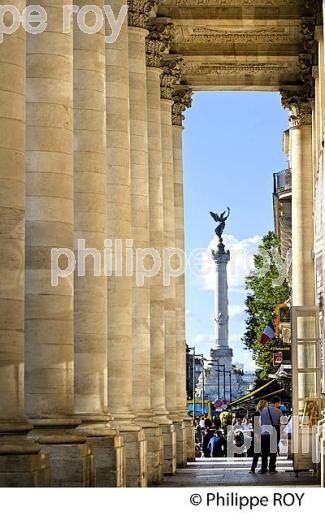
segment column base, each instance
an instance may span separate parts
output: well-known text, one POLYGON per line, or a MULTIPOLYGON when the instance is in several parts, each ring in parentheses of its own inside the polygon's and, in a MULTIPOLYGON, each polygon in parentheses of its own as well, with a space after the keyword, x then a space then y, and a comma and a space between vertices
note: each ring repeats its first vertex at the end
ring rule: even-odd
POLYGON ((172 420, 175 427, 176 435, 176 459, 177 467, 185 467, 187 464, 187 436, 186 427, 184 421, 178 416, 172 415, 174 416, 170 416, 171 420, 172 420))
POLYGON ((93 470, 95 474, 95 480, 94 485, 97 487, 126 487, 125 462, 125 452, 123 440, 116 429, 112 428, 106 416, 82 416, 78 414, 83 423, 76 429, 81 433, 87 436, 88 442, 94 457, 94 466, 93 470))
POLYGON ((144 432, 140 427, 127 419, 123 418, 120 421, 118 417, 114 417, 114 427, 118 430, 123 442, 125 454, 124 463, 125 464, 124 469, 126 487, 147 487, 147 443, 144 432))
POLYGON ((183 421, 184 421, 186 432, 186 457, 187 461, 195 461, 195 429, 193 425, 193 420, 190 416, 186 415, 184 415, 183 421))
POLYGON ((52 419, 30 420, 34 424, 34 428, 29 435, 29 438, 37 442, 41 445, 41 453, 48 455, 51 471, 51 483, 52 487, 93 487, 95 482, 94 467, 94 457, 87 441, 87 437, 78 432, 76 428, 81 422, 73 418, 71 419, 52 419))
POLYGON ((143 412, 134 419, 135 423, 143 429, 147 443, 147 484, 158 483, 162 480, 163 474, 163 461, 162 457, 163 451, 163 438, 161 430, 158 424, 153 419, 153 414, 148 412, 143 412))
POLYGON ((0 487, 49 487, 51 484, 51 473, 47 454, 41 453, 41 446, 37 443, 32 441, 27 437, 27 433, 32 427, 26 423, 22 423, 19 425, 0 425, 0 487))

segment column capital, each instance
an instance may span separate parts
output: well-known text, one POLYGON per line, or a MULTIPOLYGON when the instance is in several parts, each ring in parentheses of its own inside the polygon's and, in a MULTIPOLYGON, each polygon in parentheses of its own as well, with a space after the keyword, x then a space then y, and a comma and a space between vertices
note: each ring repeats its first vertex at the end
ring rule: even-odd
POLYGON ((170 43, 173 37, 174 25, 166 18, 153 18, 148 21, 147 27, 149 34, 146 39, 146 63, 148 67, 154 67, 161 68, 164 54, 168 54, 170 43))
POLYGON ((149 16, 150 11, 154 8, 157 2, 156 0, 128 0, 128 24, 130 27, 145 28, 147 24, 149 16))
POLYGON ((172 121, 173 125, 182 126, 184 118, 183 112, 188 108, 190 108, 192 104, 192 94, 193 92, 191 88, 185 88, 183 89, 175 89, 173 93, 173 97, 174 103, 172 109, 172 121))
POLYGON ((161 79, 161 95, 162 99, 166 99, 173 100, 173 94, 175 86, 180 84, 182 69, 183 60, 182 56, 178 55, 168 55, 163 61, 163 71, 161 79))
POLYGON ((290 126, 295 127, 303 125, 310 125, 312 122, 312 111, 311 100, 308 96, 303 88, 299 89, 299 90, 281 89, 280 93, 282 100, 282 105, 284 108, 288 108, 290 113, 289 118, 290 126))

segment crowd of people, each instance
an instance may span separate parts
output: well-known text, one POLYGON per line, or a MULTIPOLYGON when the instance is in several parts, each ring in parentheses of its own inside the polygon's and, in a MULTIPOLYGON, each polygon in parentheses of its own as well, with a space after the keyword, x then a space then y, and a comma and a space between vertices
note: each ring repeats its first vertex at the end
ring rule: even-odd
POLYGON ((252 457, 252 462, 250 472, 255 473, 259 459, 261 459, 261 468, 258 473, 276 472, 276 462, 280 437, 280 424, 282 415, 281 400, 278 396, 274 396, 270 403, 264 399, 260 400, 252 414, 243 416, 233 414, 231 410, 225 410, 214 415, 210 419, 207 414, 195 418, 196 432, 196 457, 252 457))

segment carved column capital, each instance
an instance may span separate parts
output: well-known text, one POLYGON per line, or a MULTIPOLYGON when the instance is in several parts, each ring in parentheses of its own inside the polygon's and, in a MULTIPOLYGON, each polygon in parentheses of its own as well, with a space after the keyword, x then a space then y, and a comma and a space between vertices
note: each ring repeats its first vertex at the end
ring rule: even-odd
POLYGON ((192 94, 193 92, 191 88, 184 89, 174 90, 173 94, 173 98, 174 102, 172 109, 172 123, 178 126, 182 126, 184 118, 183 112, 188 108, 190 108, 192 104, 192 94))
POLYGON ((146 28, 147 23, 149 16, 150 11, 153 9, 157 2, 156 0, 128 0, 128 25, 131 27, 146 28))
POLYGON ((182 69, 183 60, 182 56, 176 55, 168 55, 163 61, 163 72, 161 78, 161 95, 162 99, 167 99, 172 100, 173 98, 174 87, 180 84, 182 69))
POLYGON ((311 101, 303 89, 295 91, 288 89, 281 89, 280 94, 282 98, 282 104, 284 108, 288 108, 290 113, 289 118, 290 126, 293 127, 304 125, 308 125, 312 124, 312 110, 311 101))
POLYGON ((168 54, 169 50, 169 46, 173 36, 174 25, 165 18, 153 18, 149 20, 147 27, 149 34, 146 39, 146 63, 148 67, 156 67, 161 68, 164 54, 168 54))

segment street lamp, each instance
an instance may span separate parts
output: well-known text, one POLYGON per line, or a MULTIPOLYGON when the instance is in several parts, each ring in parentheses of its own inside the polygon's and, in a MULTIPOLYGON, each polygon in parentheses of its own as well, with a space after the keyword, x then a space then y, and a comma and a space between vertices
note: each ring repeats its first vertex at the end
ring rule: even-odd
POLYGON ((211 362, 207 365, 213 366, 217 366, 218 368, 217 372, 218 374, 218 397, 219 395, 219 372, 223 373, 224 391, 224 398, 226 398, 226 383, 225 379, 226 373, 229 374, 229 397, 230 403, 232 400, 232 385, 231 370, 225 370, 225 365, 220 363, 218 359, 216 363, 211 362), (219 370, 220 367, 224 367, 222 371, 219 370))
POLYGON ((195 414, 196 410, 195 407, 196 403, 195 394, 195 361, 197 358, 201 358, 202 362, 203 369, 202 374, 202 414, 204 414, 204 405, 205 383, 204 362, 205 359, 203 355, 204 354, 196 354, 195 349, 195 347, 190 347, 189 349, 193 351, 192 357, 193 361, 192 379, 192 383, 193 391, 192 389, 193 403, 193 423, 195 426, 195 414))

